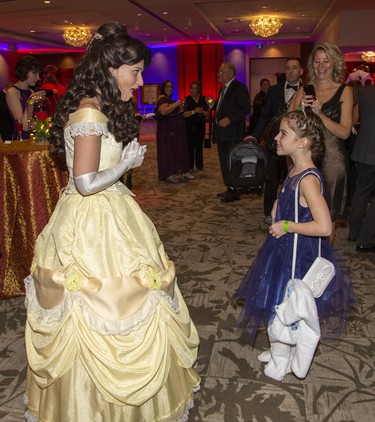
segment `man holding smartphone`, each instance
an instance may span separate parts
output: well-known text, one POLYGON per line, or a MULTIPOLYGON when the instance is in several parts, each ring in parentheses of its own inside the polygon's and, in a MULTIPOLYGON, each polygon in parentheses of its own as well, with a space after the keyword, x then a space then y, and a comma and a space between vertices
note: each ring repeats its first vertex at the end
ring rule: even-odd
POLYGON ((301 77, 303 73, 302 64, 300 58, 294 57, 286 58, 285 77, 285 82, 279 83, 270 87, 268 94, 266 103, 256 126, 250 135, 259 142, 265 132, 265 139, 268 161, 268 178, 265 184, 264 193, 264 204, 265 224, 272 224, 271 212, 274 203, 277 198, 277 191, 278 187, 286 173, 286 161, 285 156, 278 156, 274 147, 274 138, 277 134, 279 130, 280 117, 286 112, 291 101, 296 91, 301 85, 301 77))

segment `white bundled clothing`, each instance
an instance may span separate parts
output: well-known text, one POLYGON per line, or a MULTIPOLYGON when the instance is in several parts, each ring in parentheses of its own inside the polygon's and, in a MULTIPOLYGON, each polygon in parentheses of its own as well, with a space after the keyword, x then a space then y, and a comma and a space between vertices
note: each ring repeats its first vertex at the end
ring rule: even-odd
POLYGON ((320 338, 320 330, 319 321, 316 304, 311 289, 301 280, 295 279, 289 281, 287 285, 283 303, 275 307, 276 315, 268 327, 268 335, 271 347, 270 350, 270 356, 264 359, 267 352, 263 354, 263 360, 269 360, 265 368, 265 374, 270 377, 277 380, 282 380, 287 373, 293 372, 297 377, 302 378, 306 376, 309 369, 317 346, 320 338))

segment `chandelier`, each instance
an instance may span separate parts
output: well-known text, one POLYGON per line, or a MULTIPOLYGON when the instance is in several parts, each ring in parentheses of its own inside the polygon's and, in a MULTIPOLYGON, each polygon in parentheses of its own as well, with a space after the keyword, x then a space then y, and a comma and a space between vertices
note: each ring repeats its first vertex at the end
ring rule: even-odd
POLYGON ((365 51, 367 52, 363 52, 361 56, 362 60, 366 61, 367 62, 375 62, 375 52, 373 51, 365 51))
POLYGON ((92 34, 91 33, 88 29, 84 28, 75 27, 72 27, 65 29, 62 35, 63 39, 65 40, 66 44, 76 47, 81 47, 87 45, 91 38, 92 38, 92 34))
POLYGON ((260 16, 253 19, 249 25, 253 32, 257 36, 265 37, 270 37, 277 34, 282 26, 280 19, 276 17, 266 16, 260 16))

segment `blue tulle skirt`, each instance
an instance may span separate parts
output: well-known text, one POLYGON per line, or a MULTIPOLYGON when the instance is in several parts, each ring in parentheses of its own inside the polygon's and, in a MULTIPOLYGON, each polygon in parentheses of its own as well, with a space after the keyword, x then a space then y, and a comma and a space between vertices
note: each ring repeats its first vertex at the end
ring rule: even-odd
MULTIPOLYGON (((255 341, 256 334, 260 325, 268 326, 275 313, 274 308, 283 301, 285 288, 292 275, 292 264, 294 233, 288 233, 277 239, 268 235, 258 254, 239 287, 235 292, 233 296, 234 303, 240 304, 243 308, 238 321, 240 327, 245 328, 251 344, 255 341)), ((322 239, 321 248, 321 256, 334 263, 336 274, 324 293, 316 302, 321 326, 322 338, 328 339, 338 337, 344 331, 347 324, 350 311, 354 303, 354 297, 349 272, 343 260, 335 254, 327 240, 322 239)), ((319 238, 300 235, 298 237, 295 274, 295 278, 302 279, 318 255, 318 244, 319 238)), ((279 197, 276 221, 286 219, 294 221, 294 193, 298 175, 284 181, 285 187, 279 197)), ((299 222, 311 221, 312 217, 309 209, 299 206, 299 222)))

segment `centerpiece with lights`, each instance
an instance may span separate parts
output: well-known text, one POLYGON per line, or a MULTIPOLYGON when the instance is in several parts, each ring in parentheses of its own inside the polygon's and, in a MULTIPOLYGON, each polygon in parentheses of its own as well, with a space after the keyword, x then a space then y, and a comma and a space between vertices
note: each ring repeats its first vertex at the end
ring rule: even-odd
POLYGON ((52 111, 50 102, 48 98, 40 93, 36 94, 38 95, 34 95, 27 101, 27 110, 29 126, 31 134, 30 137, 31 140, 37 142, 47 142, 49 138, 49 132, 52 125, 52 111))

